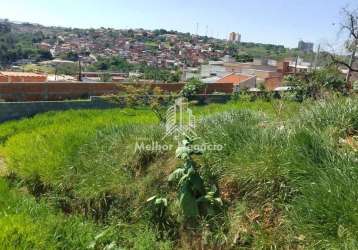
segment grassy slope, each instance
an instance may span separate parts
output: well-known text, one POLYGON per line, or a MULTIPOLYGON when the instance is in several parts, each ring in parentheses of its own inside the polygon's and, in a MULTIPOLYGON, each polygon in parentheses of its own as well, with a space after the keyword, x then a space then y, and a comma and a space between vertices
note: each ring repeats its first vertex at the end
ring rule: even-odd
MULTIPOLYGON (((44 114, 31 119, 7 123, 0 126, 1 155, 5 155, 11 176, 10 181, 11 189, 3 180, 0 184, 2 197, 14 197, 0 200, 0 212, 6 216, 0 218, 0 223, 8 228, 0 236, 1 247, 15 246, 33 248, 34 244, 40 249, 49 244, 55 248, 83 248, 92 244, 97 249, 110 244, 129 248, 146 249, 156 248, 169 249, 173 246, 185 248, 196 246, 196 237, 182 230, 180 226, 181 216, 175 203, 170 202, 168 215, 165 219, 164 228, 155 218, 155 210, 145 205, 146 198, 158 193, 173 199, 175 195, 165 179, 178 163, 173 160, 173 152, 133 152, 134 144, 138 141, 154 142, 163 136, 163 131, 156 123, 156 119, 149 111, 119 110, 103 111, 72 111, 44 114), (35 238, 40 230, 43 236, 38 242, 35 238), (42 202, 36 203, 32 195, 36 196, 42 202), (83 229, 77 230, 78 222, 83 229), (160 235, 161 241, 155 241, 160 235), (39 211, 35 216, 32 211, 39 211), (17 233, 12 238, 14 229, 17 233)), ((299 106, 294 103, 273 102, 233 103, 194 108, 194 112, 204 118, 197 131, 204 142, 225 145, 223 152, 208 152, 200 160, 202 173, 206 178, 207 185, 218 183, 222 197, 225 202, 225 213, 210 221, 211 227, 199 226, 198 230, 209 246, 260 248, 277 247, 295 248, 300 247, 339 248, 344 245, 349 249, 357 249, 358 215, 357 207, 358 191, 357 153, 342 138, 351 137, 358 128, 358 100, 341 100, 305 107, 298 113, 299 106)))

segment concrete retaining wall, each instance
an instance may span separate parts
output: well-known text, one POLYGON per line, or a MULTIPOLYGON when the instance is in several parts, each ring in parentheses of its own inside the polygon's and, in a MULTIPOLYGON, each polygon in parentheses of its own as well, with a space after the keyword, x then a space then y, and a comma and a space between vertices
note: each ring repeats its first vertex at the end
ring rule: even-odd
POLYGON ((118 106, 120 105, 112 103, 103 101, 98 98, 92 98, 88 100, 70 101, 51 101, 29 102, 0 102, 0 122, 1 122, 33 116, 37 114, 46 112, 51 111, 63 111, 73 109, 104 109, 120 107, 118 106))
MULTIPOLYGON (((33 116, 37 114, 46 112, 51 111, 63 111, 73 109, 99 109, 120 108, 125 106, 125 104, 118 104, 111 102, 106 101, 99 97, 92 97, 87 100, 79 100, 57 101, 45 101, 23 102, 0 102, 0 123, 6 121, 29 117, 33 116)), ((198 100, 201 104, 218 103, 224 103, 230 100, 231 96, 229 95, 198 95, 191 100, 198 100)))

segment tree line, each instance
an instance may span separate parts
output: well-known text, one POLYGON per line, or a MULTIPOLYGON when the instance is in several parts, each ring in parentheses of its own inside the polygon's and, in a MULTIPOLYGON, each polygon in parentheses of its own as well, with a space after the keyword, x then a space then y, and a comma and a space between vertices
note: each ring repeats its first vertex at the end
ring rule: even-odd
POLYGON ((0 22, 0 67, 5 67, 10 65, 18 60, 23 59, 30 59, 34 61, 48 60, 53 58, 50 52, 45 50, 42 50, 36 47, 36 44, 39 43, 45 39, 44 35, 41 31, 33 33, 23 33, 21 34, 12 32, 11 28, 11 24, 5 21, 6 22, 0 22))
POLYGON ((142 79, 149 79, 161 81, 166 82, 179 82, 180 80, 181 72, 177 69, 165 69, 153 66, 150 66, 146 64, 132 64, 128 62, 124 59, 119 57, 111 57, 109 58, 99 58, 97 62, 93 64, 86 67, 87 72, 88 71, 116 72, 123 73, 136 72, 140 73, 142 79))

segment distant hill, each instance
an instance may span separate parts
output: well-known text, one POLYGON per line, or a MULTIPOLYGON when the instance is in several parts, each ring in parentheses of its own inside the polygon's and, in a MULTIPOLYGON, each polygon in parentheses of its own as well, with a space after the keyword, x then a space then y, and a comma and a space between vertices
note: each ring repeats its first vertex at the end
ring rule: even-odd
POLYGON ((9 28, 10 32, 5 33, 6 28, 0 31, 0 43, 5 49, 1 53, 0 65, 10 65, 20 59, 29 59, 35 62, 42 58, 42 51, 38 49, 40 43, 44 42, 49 45, 53 56, 68 59, 68 53, 72 53, 71 58, 73 57, 73 53, 78 54, 82 53, 91 54, 101 57, 107 57, 120 56, 129 61, 138 60, 136 63, 158 64, 158 60, 178 61, 181 66, 184 65, 192 67, 209 60, 215 60, 224 55, 230 55, 241 60, 242 56, 252 58, 264 58, 280 60, 285 58, 299 55, 305 59, 310 60, 314 57, 312 53, 302 53, 295 49, 290 49, 280 45, 255 43, 253 42, 230 43, 226 40, 203 36, 198 36, 191 34, 170 30, 158 29, 154 30, 136 29, 91 28, 84 29, 80 28, 75 28, 48 26, 26 22, 21 22, 9 21, 5 19, 0 19, 0 26, 9 28))

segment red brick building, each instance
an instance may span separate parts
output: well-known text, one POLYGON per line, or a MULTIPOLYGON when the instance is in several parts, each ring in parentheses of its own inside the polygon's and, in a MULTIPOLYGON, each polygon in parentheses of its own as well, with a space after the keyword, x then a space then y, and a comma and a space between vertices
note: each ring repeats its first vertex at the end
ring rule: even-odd
POLYGON ((38 82, 39 83, 47 82, 47 75, 34 73, 22 72, 9 72, 3 71, 5 72, 0 72, 0 83, 19 83, 23 82, 32 83, 38 82))

